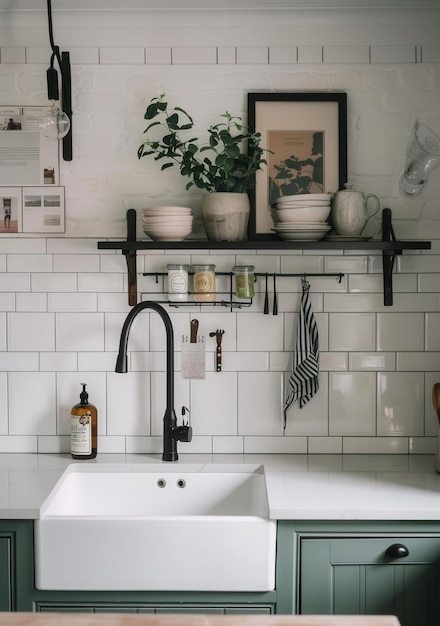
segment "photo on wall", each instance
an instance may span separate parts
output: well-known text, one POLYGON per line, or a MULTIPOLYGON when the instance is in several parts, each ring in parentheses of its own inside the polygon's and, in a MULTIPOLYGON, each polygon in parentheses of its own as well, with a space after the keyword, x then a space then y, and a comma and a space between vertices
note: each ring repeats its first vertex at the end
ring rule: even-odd
POLYGON ((65 208, 64 187, 55 187, 50 189, 39 187, 24 187, 23 192, 23 233, 61 233, 65 232, 65 208))
POLYGON ((22 226, 22 192, 21 188, 7 187, 0 187, 0 233, 11 234, 21 232, 22 226))

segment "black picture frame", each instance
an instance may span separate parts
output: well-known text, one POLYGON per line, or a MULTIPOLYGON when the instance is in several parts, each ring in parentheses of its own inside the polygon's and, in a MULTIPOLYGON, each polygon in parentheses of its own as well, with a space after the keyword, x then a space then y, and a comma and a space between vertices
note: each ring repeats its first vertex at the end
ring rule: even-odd
MULTIPOLYGON (((289 183, 289 193, 324 193, 335 192, 347 182, 347 94, 343 92, 286 92, 278 93, 264 92, 262 93, 248 93, 248 126, 251 133, 257 132, 262 135, 261 146, 269 151, 274 145, 280 148, 279 156, 296 143, 300 147, 294 148, 309 156, 300 160, 295 156, 295 177, 284 178, 284 190, 289 183), (297 163, 313 169, 313 174, 299 177, 297 163)), ((273 175, 276 170, 278 178, 287 160, 280 160, 277 165, 277 150, 266 153, 267 166, 257 172, 255 186, 249 193, 251 210, 249 218, 248 239, 253 240, 271 240, 276 238, 271 229, 273 224, 270 212, 271 202, 278 192, 281 196, 280 186, 273 175)), ((291 176, 290 170, 286 176, 291 176)))

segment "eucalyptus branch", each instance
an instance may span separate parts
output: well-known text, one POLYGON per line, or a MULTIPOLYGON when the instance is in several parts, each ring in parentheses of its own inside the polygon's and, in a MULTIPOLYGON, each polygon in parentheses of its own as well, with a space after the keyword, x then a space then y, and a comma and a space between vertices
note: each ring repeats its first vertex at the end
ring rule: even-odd
POLYGON ((210 191, 245 192, 255 186, 255 174, 266 162, 263 155, 266 151, 260 147, 261 135, 258 133, 250 133, 243 125, 240 117, 232 116, 228 111, 220 116, 226 120, 208 128, 209 142, 200 146, 198 138, 184 139, 182 133, 192 129, 194 125, 192 117, 183 109, 177 106, 169 110, 164 94, 151 100, 143 117, 147 120, 153 120, 144 131, 146 138, 138 148, 138 158, 152 155, 156 161, 165 160, 161 167, 161 171, 177 165, 182 175, 191 179, 186 186, 187 190, 193 186, 210 191), (163 135, 161 139, 153 138, 159 128, 163 135), (248 142, 247 151, 242 152, 241 147, 244 142, 248 142))

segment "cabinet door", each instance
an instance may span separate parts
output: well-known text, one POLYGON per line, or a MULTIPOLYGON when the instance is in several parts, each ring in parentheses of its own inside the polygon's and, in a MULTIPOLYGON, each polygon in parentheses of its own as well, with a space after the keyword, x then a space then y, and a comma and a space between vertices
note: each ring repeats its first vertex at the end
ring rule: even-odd
POLYGON ((11 540, 7 537, 0 537, 0 611, 12 611, 12 591, 11 568, 11 540))
POLYGON ((398 616, 403 626, 429 626, 440 623, 440 538, 390 537, 377 538, 321 539, 301 539, 299 599, 301 614, 393 614, 398 616), (408 555, 398 558, 386 555, 386 551, 393 544, 403 544, 408 550, 408 555))

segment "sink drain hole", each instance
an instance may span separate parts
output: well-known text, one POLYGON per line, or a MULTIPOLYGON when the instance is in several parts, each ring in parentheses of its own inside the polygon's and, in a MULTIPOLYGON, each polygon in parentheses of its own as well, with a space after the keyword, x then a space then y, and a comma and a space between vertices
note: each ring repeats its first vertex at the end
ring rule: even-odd
POLYGON ((177 487, 182 488, 184 488, 186 485, 186 481, 184 479, 181 479, 177 480, 177 487))
POLYGON ((162 478, 157 480, 157 486, 160 488, 164 488, 166 485, 166 480, 162 478))

